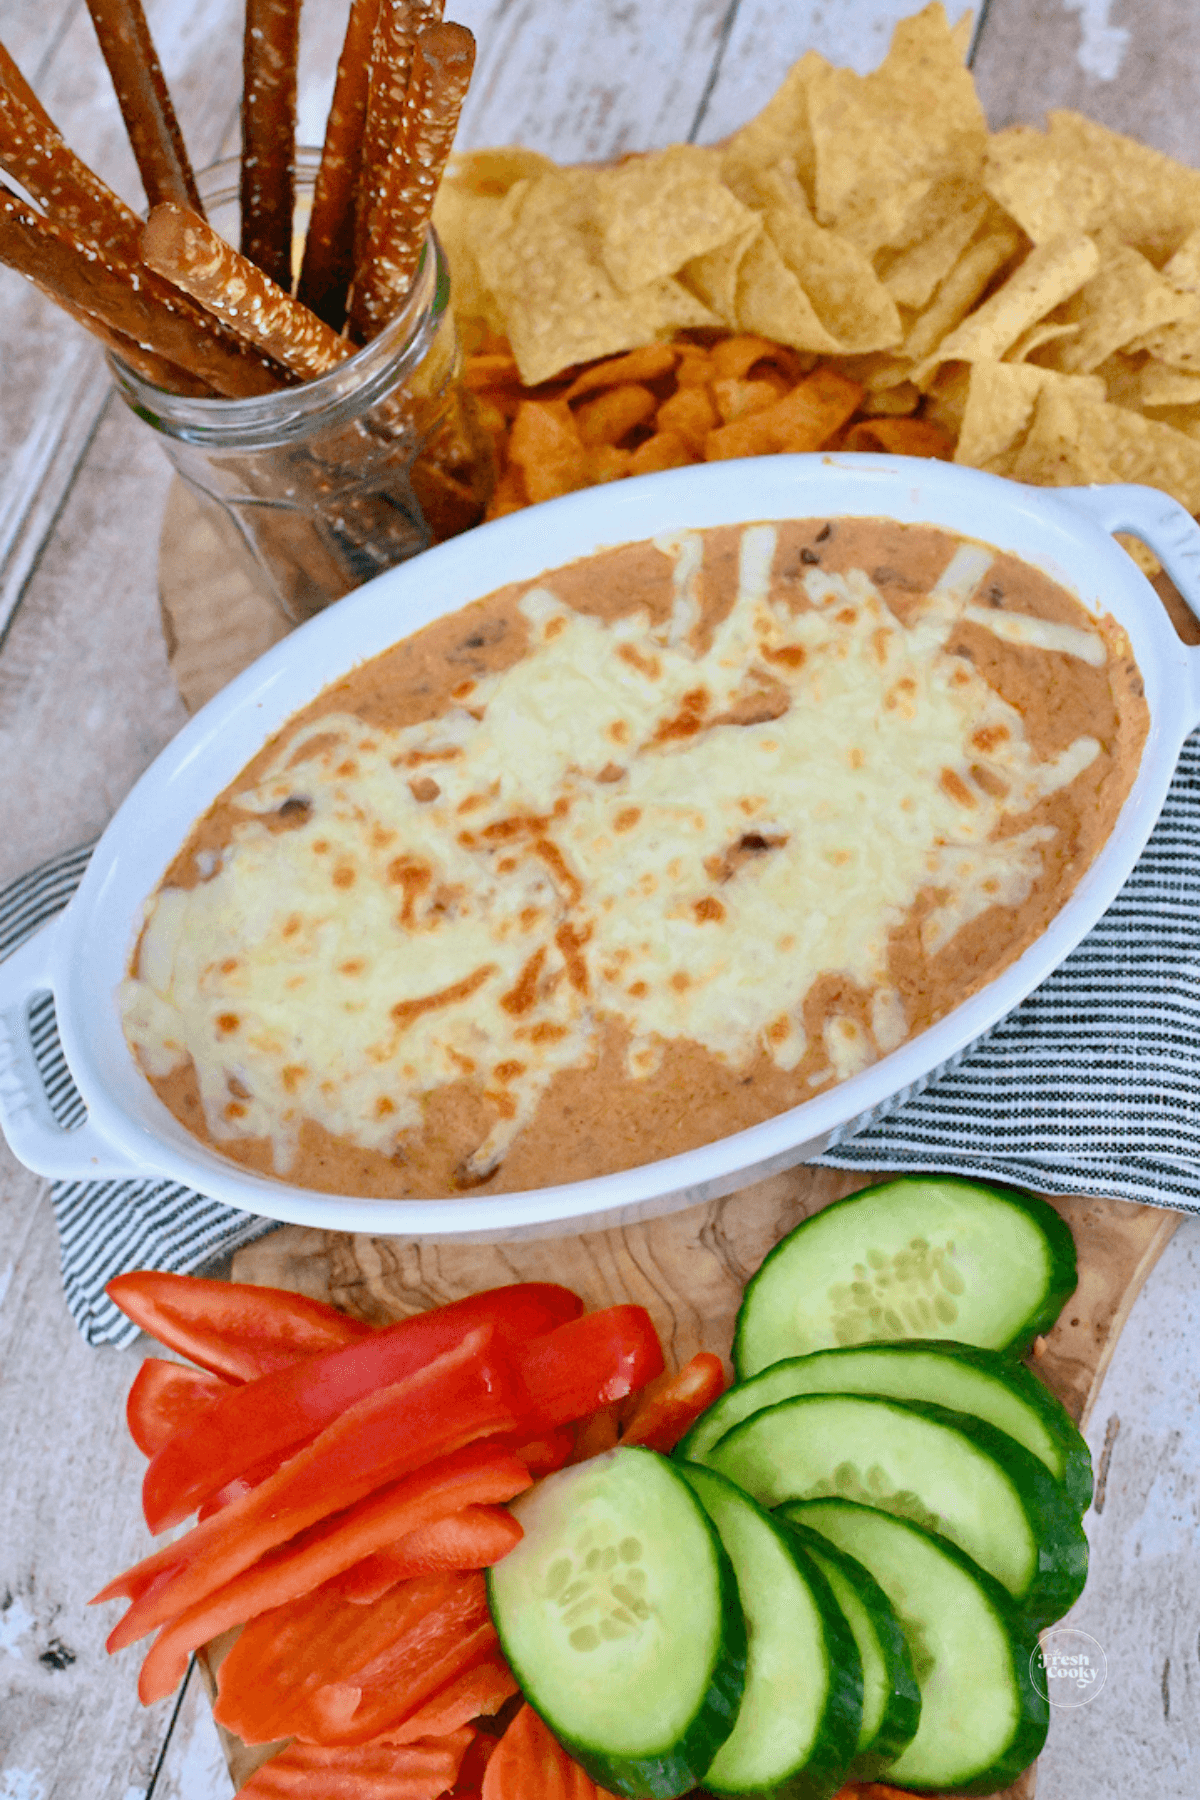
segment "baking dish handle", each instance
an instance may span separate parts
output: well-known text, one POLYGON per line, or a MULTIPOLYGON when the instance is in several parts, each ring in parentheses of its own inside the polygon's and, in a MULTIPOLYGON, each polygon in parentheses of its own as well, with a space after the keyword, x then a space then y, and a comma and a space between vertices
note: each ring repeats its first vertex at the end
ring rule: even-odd
MULTIPOLYGON (((1157 556, 1195 618, 1200 624, 1200 525, 1180 503, 1156 489, 1131 483, 1059 489, 1055 497, 1068 503, 1109 533, 1127 532, 1146 544, 1157 556)), ((1200 647, 1183 647, 1191 674, 1191 726, 1200 725, 1200 647)))
POLYGON ((28 1021, 30 1002, 39 994, 53 990, 50 976, 52 943, 63 918, 60 913, 0 963, 0 1129, 17 1159, 36 1173, 58 1179, 83 1180, 143 1177, 153 1172, 136 1164, 103 1137, 90 1117, 74 1129, 61 1127, 53 1116, 33 1050, 28 1021))

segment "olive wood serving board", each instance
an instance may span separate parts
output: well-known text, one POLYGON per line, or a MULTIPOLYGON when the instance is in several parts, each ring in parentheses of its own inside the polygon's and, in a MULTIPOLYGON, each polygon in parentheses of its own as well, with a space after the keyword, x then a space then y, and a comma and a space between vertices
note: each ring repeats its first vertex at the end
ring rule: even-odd
MULTIPOLYGON (((771 1247, 801 1219, 878 1178, 803 1165, 710 1203, 638 1225, 557 1238, 486 1245, 417 1242, 287 1226, 238 1251, 232 1263, 232 1278, 303 1292, 377 1324, 434 1306, 485 1287, 520 1280, 552 1280, 576 1289, 590 1310, 627 1300, 645 1305, 656 1323, 670 1367, 677 1367, 701 1349, 714 1351, 727 1360, 743 1286, 771 1247)), ((1073 1230, 1078 1253, 1079 1285, 1031 1364, 1081 1425, 1086 1424, 1132 1303, 1179 1222, 1179 1213, 1102 1198, 1080 1197, 1051 1200, 1073 1230)), ((231 1774, 239 1787, 274 1747, 249 1747, 222 1731, 231 1774)), ((996 1800, 1034 1800, 1033 1769, 996 1800)), ((212 1645, 209 1661, 216 1666, 222 1645, 212 1645)))

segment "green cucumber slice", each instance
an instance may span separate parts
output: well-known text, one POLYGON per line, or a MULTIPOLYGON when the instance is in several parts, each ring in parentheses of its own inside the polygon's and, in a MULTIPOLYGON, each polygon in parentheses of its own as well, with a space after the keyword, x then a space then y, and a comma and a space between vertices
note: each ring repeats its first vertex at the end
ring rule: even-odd
POLYGON ((862 1711, 862 1670, 854 1637, 822 1573, 795 1539, 726 1478, 694 1465, 680 1465, 680 1472, 693 1488, 720 1535, 732 1562, 746 1619, 749 1646, 745 1688, 734 1729, 717 1753, 704 1779, 705 1789, 719 1795, 764 1794, 776 1800, 826 1800, 838 1790, 856 1748, 862 1711))
POLYGON ((734 1726, 745 1678, 746 1632, 733 1571, 718 1534, 690 1486, 671 1462, 651 1450, 625 1447, 546 1477, 510 1504, 526 1535, 488 1574, 489 1601, 503 1651, 527 1698, 555 1735, 600 1787, 619 1795, 670 1800, 696 1786, 734 1726))
POLYGON ((1063 1488, 1030 1452, 980 1419, 925 1403, 906 1403, 860 1395, 818 1394, 799 1396, 749 1416, 719 1440, 704 1460, 770 1508, 789 1500, 840 1496, 912 1520, 956 1543, 1006 1588, 1031 1621, 1040 1626, 1061 1616, 1084 1588, 1088 1545, 1078 1516, 1063 1488))
POLYGON ((818 1352, 774 1363, 749 1380, 735 1384, 704 1412, 674 1452, 679 1460, 704 1461, 711 1445, 743 1418, 793 1395, 818 1392, 852 1392, 933 1403, 981 1418, 1023 1445, 1062 1483, 1078 1512, 1085 1512, 1092 1498, 1092 1466, 1087 1444, 1060 1402, 1030 1370, 1000 1352, 938 1340, 919 1341, 864 1345, 818 1352))
POLYGON ((841 1551, 809 1527, 789 1518, 787 1505, 774 1515, 800 1542, 826 1578, 854 1636, 859 1651, 863 1674, 862 1721, 854 1758, 847 1773, 849 1777, 867 1781, 882 1773, 914 1736, 920 1720, 921 1698, 907 1641, 888 1597, 863 1565, 841 1551))
POLYGON ((888 1767, 887 1781, 907 1788, 989 1795, 1008 1786, 1040 1752, 1048 1729, 1049 1705, 1031 1681, 1030 1660, 1038 1644, 1033 1628, 1015 1611, 1003 1588, 954 1546, 907 1521, 851 1502, 829 1499, 787 1505, 780 1513, 789 1523, 806 1524, 863 1565, 887 1595, 909 1639, 922 1700, 918 1732, 888 1767))
POLYGON ((1021 1355, 1038 1334, 1048 1331, 1077 1282, 1075 1250, 1069 1227, 1046 1201, 1011 1189, 953 1177, 911 1175, 868 1188, 807 1218, 775 1247, 746 1287, 737 1323, 732 1357, 740 1380, 782 1359, 849 1344, 917 1338, 946 1338, 1021 1355))

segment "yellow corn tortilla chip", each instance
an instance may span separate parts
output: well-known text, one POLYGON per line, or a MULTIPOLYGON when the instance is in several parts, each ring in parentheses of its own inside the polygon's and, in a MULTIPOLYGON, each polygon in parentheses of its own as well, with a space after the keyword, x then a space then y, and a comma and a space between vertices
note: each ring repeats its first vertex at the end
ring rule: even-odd
POLYGON ((1043 390, 1028 434, 1011 470, 1016 479, 1039 480, 1055 486, 1082 479, 1142 483, 1170 494, 1191 512, 1200 511, 1200 443, 1170 425, 1148 419, 1125 408, 1057 387, 1043 390), (1079 471, 1104 468, 1102 477, 1079 471), (1063 479, 1050 479, 1061 471, 1063 479))
POLYGON ((920 230, 920 186, 952 179, 969 180, 981 177, 987 138, 986 124, 970 72, 964 65, 960 42, 950 30, 943 7, 936 3, 897 25, 888 55, 877 70, 862 78, 847 68, 816 70, 809 87, 809 113, 815 156, 815 210, 818 222, 845 230, 870 255, 886 244, 901 246, 920 230))
POLYGON ((1200 374, 1179 370, 1152 360, 1139 370, 1139 399, 1142 407, 1190 406, 1200 402, 1200 374))
POLYGON ((435 200, 433 222, 449 264, 455 312, 460 321, 477 317, 496 330, 502 329, 499 309, 487 286, 479 266, 478 249, 490 232, 503 208, 503 199, 477 193, 467 184, 444 181, 435 200))
POLYGON ((596 170, 560 170, 516 183, 502 202, 493 227, 475 248, 481 276, 495 303, 525 384, 534 386, 569 366, 646 344, 682 328, 720 323, 714 314, 678 282, 668 277, 650 282, 630 295, 619 291, 600 258, 595 213, 596 170))
POLYGON ((1008 475, 1013 459, 1031 425, 1040 395, 1045 391, 1063 389, 1103 402, 1106 396, 1103 382, 1096 376, 1069 376, 1031 364, 981 360, 970 365, 966 405, 962 418, 954 460, 961 464, 1008 475))
POLYGON ((751 240, 738 268, 736 304, 738 329, 778 340, 798 350, 836 353, 840 347, 822 324, 812 304, 794 274, 786 266, 771 238, 762 232, 751 240))
POLYGON ((850 241, 816 224, 793 166, 787 158, 769 170, 758 173, 752 183, 753 203, 762 207, 767 231, 782 259, 803 288, 825 330, 847 353, 861 354, 899 345, 903 330, 897 306, 876 275, 870 262, 850 241))
POLYGON ((1132 340, 1127 347, 1131 352, 1148 351, 1153 357, 1174 368, 1189 372, 1200 372, 1200 304, 1194 296, 1182 296, 1193 301, 1186 317, 1132 340))
POLYGON ((819 53, 810 49, 798 60, 762 111, 733 135, 723 149, 722 163, 725 179, 736 187, 737 176, 773 165, 783 157, 791 157, 810 201, 813 195, 815 160, 809 116, 809 96, 811 85, 818 72, 831 67, 819 53))
POLYGON ((990 140, 984 181, 989 191, 1037 244, 1072 233, 1096 231, 1105 225, 1157 265, 1177 250, 1185 238, 1200 225, 1200 171, 1188 169, 1160 153, 1072 112, 1053 112, 1046 133, 1024 126, 1012 127, 990 140))
POLYGON ((675 274, 685 263, 745 234, 754 217, 720 178, 721 152, 683 143, 652 155, 633 157, 616 168, 596 172, 595 211, 601 238, 600 258, 616 286, 627 294, 661 277, 675 274))
POLYGON ((881 272, 884 285, 897 304, 919 308, 924 307, 979 231, 993 204, 975 183, 953 180, 941 184, 927 199, 927 221, 923 237, 885 260, 881 272))
POLYGON ((734 329, 738 327, 737 293, 740 269, 751 244, 762 234, 763 225, 756 215, 751 225, 740 236, 701 256, 691 259, 680 272, 680 280, 725 324, 734 329))
POLYGON ((1054 364, 1068 372, 1087 372, 1096 368, 1115 352, 1136 339, 1182 319, 1196 309, 1196 299, 1174 287, 1139 252, 1122 243, 1110 231, 1103 230, 1095 235, 1101 261, 1097 271, 1063 308, 1063 319, 1080 325, 1078 333, 1057 347, 1054 364))
POLYGON ((1001 360, 1014 363, 1026 361, 1036 351, 1057 340, 1077 335, 1080 329, 1078 323, 1039 321, 1027 329, 1004 354, 1001 360))
POLYGON ((1175 252, 1163 267, 1162 272, 1165 279, 1181 292, 1200 295, 1200 227, 1188 234, 1175 252))
POLYGON ((458 152, 450 159, 445 180, 472 193, 501 199, 517 181, 552 172, 558 167, 551 159, 533 150, 517 145, 458 152))
POLYGON ((904 345, 905 354, 915 362, 924 359, 963 320, 994 278, 1017 254, 1023 241, 1016 226, 1002 225, 968 246, 938 289, 930 305, 912 324, 904 345))
POLYGON ((973 361, 980 359, 998 360, 1031 324, 1040 320, 1081 288, 1099 267, 1100 252, 1093 238, 1079 234, 1056 239, 1035 247, 1004 284, 949 333, 913 375, 919 386, 937 363, 948 360, 973 361))

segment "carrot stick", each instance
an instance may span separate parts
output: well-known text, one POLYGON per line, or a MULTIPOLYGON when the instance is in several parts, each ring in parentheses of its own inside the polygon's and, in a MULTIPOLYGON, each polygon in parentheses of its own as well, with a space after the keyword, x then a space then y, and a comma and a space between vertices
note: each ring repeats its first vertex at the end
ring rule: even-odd
POLYGON ((226 242, 201 217, 169 202, 154 208, 141 239, 144 263, 188 294, 246 340, 303 379, 320 375, 351 354, 351 346, 226 242))
POLYGON ((442 23, 419 33, 415 49, 400 139, 387 163, 369 225, 364 260, 357 265, 351 313, 352 335, 361 340, 374 337, 400 309, 411 285, 424 246, 437 189, 450 153, 474 64, 475 44, 472 34, 463 26, 442 23))
POLYGON ((296 90, 300 0, 247 0, 243 56, 244 82, 242 115, 241 252, 286 291, 291 291, 296 111, 296 90))
POLYGON ((379 201, 387 162, 400 137, 416 38, 422 29, 441 22, 444 0, 380 0, 371 53, 370 85, 356 198, 353 247, 353 269, 356 273, 362 266, 374 210, 379 201))
POLYGON ((135 265, 139 259, 140 219, 65 144, 53 126, 41 118, 11 90, 0 84, 0 166, 44 207, 48 216, 74 236, 85 240, 108 258, 135 265))
POLYGON ((114 334, 153 356, 162 358, 224 397, 242 397, 270 392, 279 385, 278 377, 264 360, 233 342, 215 326, 209 331, 197 322, 190 302, 176 295, 156 276, 110 261, 94 249, 81 245, 67 231, 44 218, 14 194, 0 190, 0 257, 111 346, 114 334))
POLYGON ((32 88, 24 78, 15 61, 2 43, 0 43, 0 89, 5 89, 18 101, 37 117, 40 123, 51 130, 55 130, 52 121, 42 106, 32 88))
POLYGON ((372 47, 381 0, 352 0, 314 193, 296 296, 335 330, 340 330, 345 318, 346 299, 352 274, 356 191, 360 172, 372 66, 372 47))
POLYGON ((110 74, 150 207, 170 199, 204 214, 182 136, 140 0, 87 0, 89 12, 110 74))

